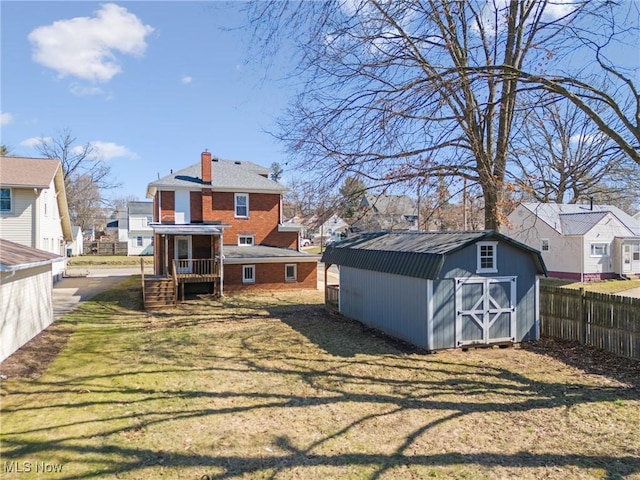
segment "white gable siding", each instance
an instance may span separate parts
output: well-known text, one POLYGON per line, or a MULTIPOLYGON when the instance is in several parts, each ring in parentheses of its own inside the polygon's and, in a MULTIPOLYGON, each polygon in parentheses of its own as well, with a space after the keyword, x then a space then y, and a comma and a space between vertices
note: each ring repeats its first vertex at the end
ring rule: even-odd
POLYGON ((509 236, 535 249, 540 250, 543 238, 549 240, 549 251, 541 251, 542 257, 549 272, 560 272, 581 273, 582 259, 580 253, 583 248, 582 237, 564 236, 520 205, 508 218, 509 223, 504 232, 509 236))
POLYGON ((41 245, 32 245, 36 248, 63 256, 65 255, 66 249, 66 243, 64 239, 58 206, 58 204, 55 193, 55 187, 52 181, 48 189, 44 189, 40 192, 39 199, 39 218, 40 224, 38 229, 41 245), (46 243, 43 239, 47 239, 46 243))
POLYGON ((186 190, 175 190, 175 224, 189 224, 191 220, 190 219, 190 191, 186 190))
POLYGON ((26 189, 12 188, 12 212, 2 212, 0 215, 0 237, 29 247, 37 248, 34 239, 35 238, 33 225, 36 196, 33 189, 26 189))
POLYGON ((611 214, 608 214, 595 226, 585 235, 584 242, 585 273, 615 273, 614 254, 614 238, 617 236, 629 236, 630 232, 611 214), (608 252, 608 256, 596 257, 591 256, 591 243, 603 243, 607 245, 608 252))
POLYGON ((48 265, 17 271, 14 275, 3 277, 0 283, 0 362, 6 358, 52 323, 53 319, 51 267, 48 265))

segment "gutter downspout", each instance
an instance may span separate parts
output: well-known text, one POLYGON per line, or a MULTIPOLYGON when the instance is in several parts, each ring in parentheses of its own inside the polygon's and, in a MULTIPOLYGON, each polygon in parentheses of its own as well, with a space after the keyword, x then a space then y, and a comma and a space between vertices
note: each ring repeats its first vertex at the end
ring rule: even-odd
POLYGON ((582 248, 581 251, 581 256, 580 277, 580 282, 584 284, 584 271, 585 251, 585 247, 586 249, 585 242, 585 238, 581 237, 582 248))

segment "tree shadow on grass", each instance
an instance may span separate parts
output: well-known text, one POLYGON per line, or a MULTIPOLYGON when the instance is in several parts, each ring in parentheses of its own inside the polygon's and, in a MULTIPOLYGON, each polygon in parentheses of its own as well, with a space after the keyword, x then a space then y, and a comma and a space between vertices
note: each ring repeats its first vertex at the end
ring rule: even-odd
MULTIPOLYGON (((515 416, 606 402, 637 401, 636 390, 613 385, 584 384, 574 380, 535 380, 515 369, 473 361, 468 357, 411 355, 385 337, 374 335, 360 324, 324 312, 318 305, 256 305, 228 300, 229 317, 207 338, 206 317, 218 318, 219 311, 194 311, 177 318, 163 317, 151 320, 138 312, 128 321, 116 316, 105 326, 112 308, 106 301, 79 313, 78 321, 91 324, 87 335, 103 337, 103 345, 92 354, 82 347, 82 331, 75 346, 85 361, 110 362, 127 353, 109 336, 113 333, 142 336, 126 349, 136 352, 135 361, 105 373, 91 372, 80 375, 72 370, 63 378, 44 378, 33 384, 10 384, 5 393, 30 397, 49 394, 49 401, 41 404, 15 402, 3 408, 7 415, 40 415, 43 420, 34 426, 13 426, 3 431, 3 461, 43 458, 72 458, 89 466, 84 470, 57 478, 93 478, 100 467, 100 477, 151 475, 173 468, 173 473, 188 469, 211 478, 304 476, 317 478, 329 471, 353 473, 356 477, 375 479, 385 476, 401 476, 405 468, 424 468, 410 473, 417 477, 432 467, 436 475, 451 467, 472 471, 506 467, 512 469, 596 469, 610 480, 640 473, 640 460, 632 447, 618 455, 519 451, 507 453, 454 451, 432 451, 416 446, 417 440, 484 415, 515 416), (207 427, 204 431, 210 436, 212 425, 250 415, 258 425, 269 414, 281 418, 282 429, 291 428, 296 434, 275 434, 268 453, 259 444, 244 453, 180 452, 176 445, 159 442, 156 429, 175 430, 193 420, 207 427), (302 432, 294 419, 311 418, 327 410, 341 413, 325 432, 302 432), (377 425, 386 418, 404 419, 407 414, 415 424, 398 423, 394 439, 377 425), (379 441, 366 451, 351 442, 365 428, 379 441), (187 376, 213 379, 213 387, 204 387, 202 381, 183 386, 180 381, 187 376), (263 378, 292 387, 282 390, 268 381, 250 389, 245 385, 263 378), (152 378, 143 389, 138 385, 142 374, 152 378), (152 321, 159 332, 140 331, 152 321), (156 436, 147 442, 144 432, 154 432, 156 436), (67 411, 69 415, 47 415, 67 411)), ((239 439, 244 433, 239 426, 233 433, 239 439)))

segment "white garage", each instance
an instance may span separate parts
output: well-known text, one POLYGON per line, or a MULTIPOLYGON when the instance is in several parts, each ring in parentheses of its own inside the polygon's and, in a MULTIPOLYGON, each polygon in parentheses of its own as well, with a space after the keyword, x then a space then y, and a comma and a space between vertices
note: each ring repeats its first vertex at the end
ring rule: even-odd
POLYGON ((60 259, 60 256, 22 245, 6 240, 0 239, 0 361, 4 360, 38 334, 53 322, 52 285, 52 263, 60 259))

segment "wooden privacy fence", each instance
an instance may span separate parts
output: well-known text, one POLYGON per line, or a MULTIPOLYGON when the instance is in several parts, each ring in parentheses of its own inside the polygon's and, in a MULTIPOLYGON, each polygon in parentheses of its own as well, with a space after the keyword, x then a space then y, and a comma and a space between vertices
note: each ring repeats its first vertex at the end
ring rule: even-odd
POLYGON ((640 299, 548 286, 540 286, 540 309, 541 335, 561 339, 575 341, 602 349, 624 357, 640 360, 640 299))
POLYGON ((128 242, 109 242, 97 241, 95 242, 83 242, 84 255, 128 255, 128 242))

